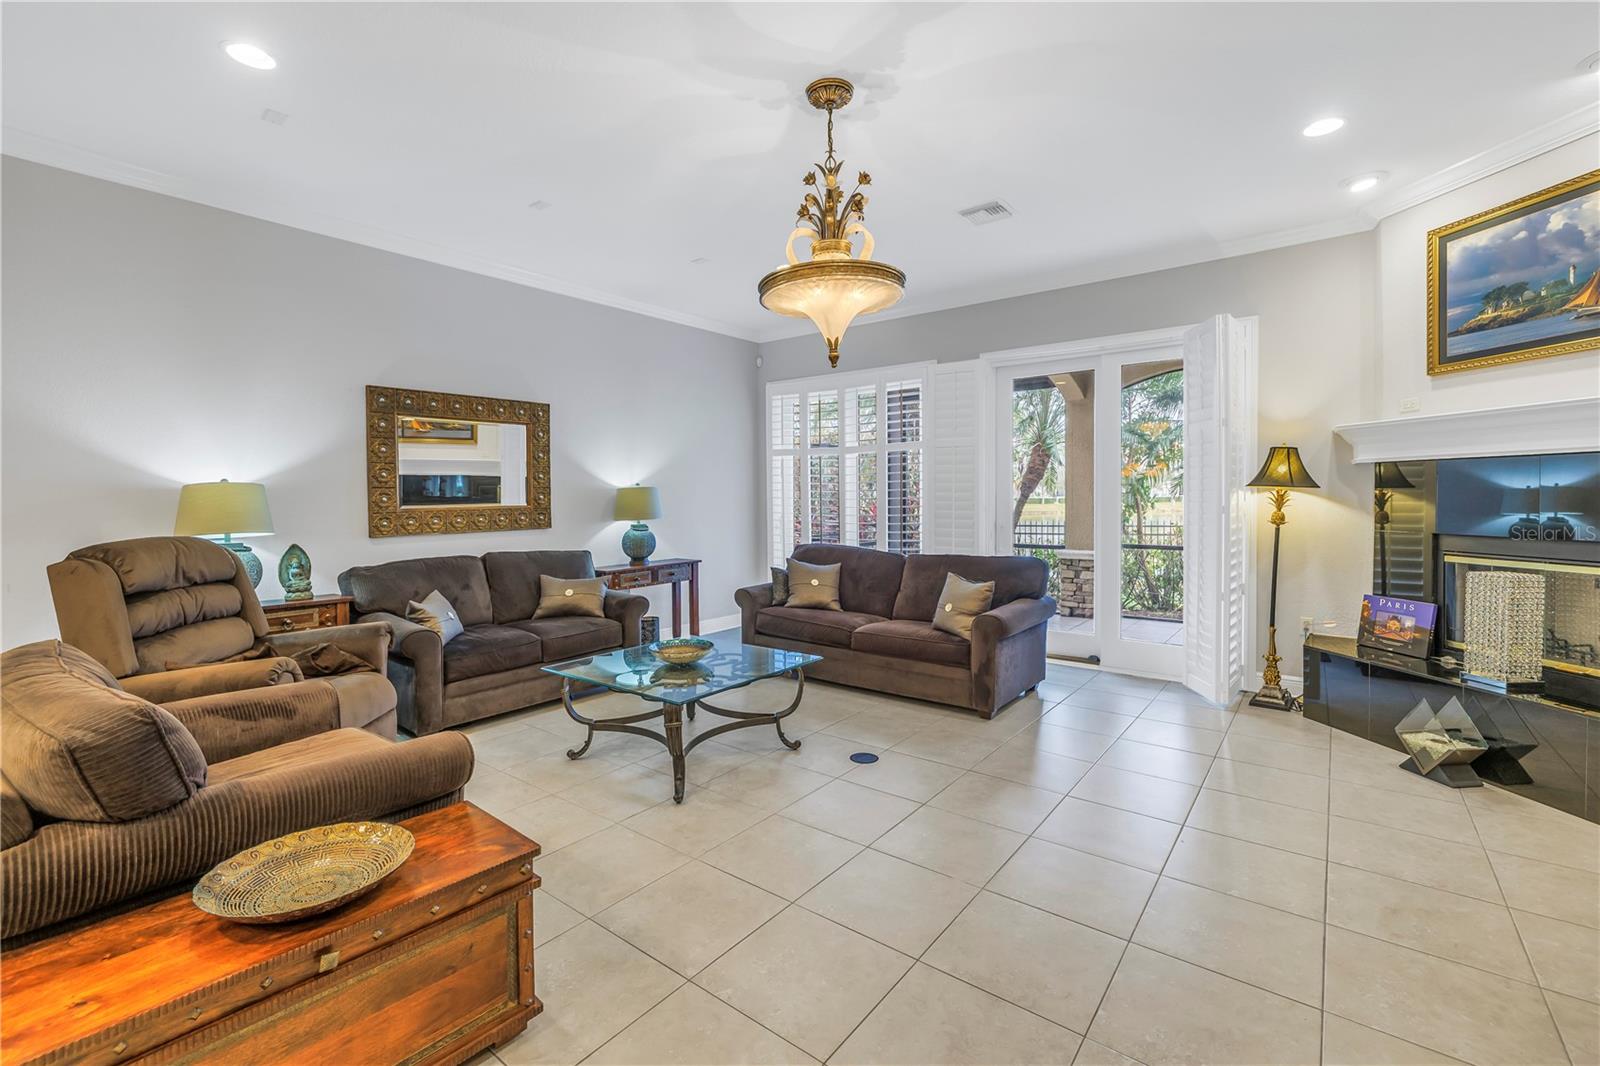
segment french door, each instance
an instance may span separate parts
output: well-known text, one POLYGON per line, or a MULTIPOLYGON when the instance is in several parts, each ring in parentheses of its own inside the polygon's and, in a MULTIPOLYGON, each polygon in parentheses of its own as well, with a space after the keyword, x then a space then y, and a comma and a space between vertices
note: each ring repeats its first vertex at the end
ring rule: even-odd
POLYGON ((1184 674, 1184 459, 1185 425, 1184 350, 1181 338, 1167 338, 1145 345, 997 366, 995 424, 998 431, 995 541, 1000 551, 1039 557, 1051 567, 1051 590, 1060 605, 1047 633, 1050 654, 1096 661, 1108 669, 1175 680, 1184 674))

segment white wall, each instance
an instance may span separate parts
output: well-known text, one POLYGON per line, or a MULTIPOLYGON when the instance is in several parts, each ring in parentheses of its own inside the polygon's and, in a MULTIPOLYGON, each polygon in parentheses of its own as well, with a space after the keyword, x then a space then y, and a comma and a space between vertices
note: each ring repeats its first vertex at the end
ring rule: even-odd
MULTIPOLYGON (((1221 312, 1260 318, 1260 438, 1262 445, 1283 441, 1296 444, 1323 491, 1296 493, 1289 508, 1279 592, 1280 649, 1288 676, 1300 674, 1299 619, 1305 615, 1353 633, 1361 596, 1371 581, 1371 472, 1350 463, 1349 447, 1331 431, 1334 425, 1360 419, 1363 377, 1375 368, 1375 237, 1364 233, 1284 249, 898 319, 859 322, 848 331, 841 347, 841 370, 933 359, 942 364, 968 359, 985 352, 1195 323, 1221 312)), ((761 345, 763 381, 813 375, 827 366, 822 341, 810 335, 761 345)), ((1257 617, 1263 620, 1255 654, 1257 669, 1264 642, 1271 536, 1264 500, 1258 516, 1257 617)))
POLYGON ((1451 413, 1548 400, 1600 396, 1600 351, 1428 377, 1427 372, 1426 326, 1426 239, 1428 231, 1500 205, 1600 167, 1600 137, 1591 135, 1384 219, 1376 229, 1380 294, 1380 363, 1368 419, 1403 417, 1399 405, 1407 399, 1417 399, 1422 414, 1451 413))
MULTIPOLYGON (((3 359, 0 643, 7 647, 57 633, 44 567, 77 547, 111 539, 170 533, 180 484, 222 478, 265 481, 278 535, 253 541, 268 571, 259 593, 277 597, 276 559, 292 541, 308 550, 317 592, 332 592, 343 567, 388 559, 528 548, 590 548, 600 562, 620 560, 623 525, 610 520, 614 486, 637 482, 660 486, 666 516, 655 523, 660 554, 703 557, 703 615, 734 614, 733 590, 762 574, 751 512, 757 476, 754 345, 728 338, 9 158, 3 163, 3 359), (536 532, 367 539, 362 388, 371 383, 541 401, 552 405, 553 529, 536 532)), ((656 592, 656 613, 666 614, 664 592, 656 592)))

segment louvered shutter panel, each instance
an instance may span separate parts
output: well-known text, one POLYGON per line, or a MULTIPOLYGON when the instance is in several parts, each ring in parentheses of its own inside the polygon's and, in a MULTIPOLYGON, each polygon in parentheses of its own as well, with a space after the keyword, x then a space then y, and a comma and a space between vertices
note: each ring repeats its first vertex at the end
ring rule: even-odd
POLYGON ((926 494, 930 551, 972 555, 978 552, 978 485, 979 417, 977 388, 979 363, 975 361, 941 364, 934 370, 930 422, 931 494, 926 494))

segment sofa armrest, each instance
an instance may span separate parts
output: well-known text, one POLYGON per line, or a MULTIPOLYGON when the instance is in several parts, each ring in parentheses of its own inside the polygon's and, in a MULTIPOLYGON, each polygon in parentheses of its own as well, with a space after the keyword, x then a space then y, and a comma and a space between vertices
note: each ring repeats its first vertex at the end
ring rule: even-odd
POLYGON ((389 627, 394 637, 386 673, 396 692, 399 725, 416 736, 434 733, 445 727, 443 715, 444 699, 443 643, 438 634, 423 626, 388 612, 373 612, 360 616, 358 623, 382 623, 389 627))
POLYGON ((742 642, 753 645, 756 636, 755 621, 757 614, 763 609, 773 605, 773 587, 770 581, 763 584, 745 587, 736 590, 734 598, 740 609, 742 642))
POLYGON ((981 642, 995 643, 1048 621, 1056 613, 1056 601, 1048 596, 1040 599, 1024 598, 1015 600, 979 615, 974 619, 973 632, 974 652, 981 642))
POLYGON ((271 634, 266 640, 279 652, 291 654, 325 643, 329 643, 366 662, 380 675, 386 672, 387 658, 392 636, 392 626, 385 621, 370 621, 358 624, 271 634))
POLYGON ((1055 599, 1046 597, 1017 599, 974 618, 971 655, 973 706, 990 718, 1002 707, 1039 683, 1045 677, 1047 622, 1057 612, 1055 599))
POLYGON ((340 727, 340 699, 332 685, 316 680, 234 692, 209 694, 171 702, 163 706, 194 735, 209 765, 340 727))
POLYGON ((641 643, 642 619, 649 606, 647 597, 633 593, 612 591, 608 588, 603 590, 603 608, 606 617, 620 622, 623 629, 623 647, 634 647, 641 643))
POLYGON ((392 633, 391 653, 399 654, 415 662, 438 662, 442 660, 443 643, 438 634, 424 626, 387 612, 374 612, 360 617, 357 625, 385 624, 392 633))
POLYGON ((278 657, 199 665, 149 674, 136 675, 121 679, 118 684, 126 691, 154 703, 161 704, 203 696, 295 683, 304 680, 301 670, 293 658, 278 657))

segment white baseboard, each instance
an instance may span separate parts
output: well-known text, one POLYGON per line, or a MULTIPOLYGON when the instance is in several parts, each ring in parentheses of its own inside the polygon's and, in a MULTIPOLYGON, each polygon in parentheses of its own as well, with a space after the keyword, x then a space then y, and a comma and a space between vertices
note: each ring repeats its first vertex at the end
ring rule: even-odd
POLYGON ((700 627, 702 633, 707 635, 730 629, 739 629, 742 622, 742 616, 737 613, 728 615, 702 619, 700 627))

